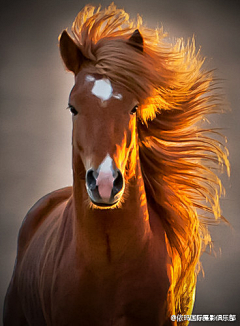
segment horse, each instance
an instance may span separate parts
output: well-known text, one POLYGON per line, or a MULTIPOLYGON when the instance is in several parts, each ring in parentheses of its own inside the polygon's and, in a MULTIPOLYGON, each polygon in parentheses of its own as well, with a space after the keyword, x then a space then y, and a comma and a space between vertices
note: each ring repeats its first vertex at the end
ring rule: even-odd
MULTIPOLYGON (((68 106, 73 119, 72 151, 73 186, 54 191, 40 199, 28 212, 19 231, 17 256, 12 278, 6 296, 4 308, 4 326, 27 325, 41 326, 46 325, 151 326, 177 325, 177 321, 172 316, 191 314, 194 304, 197 275, 201 268, 200 257, 205 248, 212 244, 207 225, 223 219, 218 201, 224 190, 215 169, 229 169, 227 148, 218 139, 218 130, 203 127, 205 116, 222 110, 218 95, 214 90, 216 84, 212 71, 203 70, 204 61, 196 50, 193 40, 186 43, 180 38, 173 45, 168 42, 162 28, 154 30, 143 26, 141 17, 131 21, 126 12, 113 4, 104 10, 89 5, 85 6, 75 19, 72 29, 73 37, 65 29, 59 38, 60 53, 66 69, 74 74, 75 82, 70 94, 68 106)), ((187 325, 189 321, 185 318, 178 324, 187 325)))

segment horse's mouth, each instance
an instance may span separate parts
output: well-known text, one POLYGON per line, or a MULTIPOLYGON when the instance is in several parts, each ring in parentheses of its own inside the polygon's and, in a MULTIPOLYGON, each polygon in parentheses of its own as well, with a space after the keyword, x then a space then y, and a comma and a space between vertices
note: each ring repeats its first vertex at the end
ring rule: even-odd
POLYGON ((121 200, 123 192, 124 192, 124 188, 123 187, 122 191, 116 194, 115 193, 113 189, 109 199, 104 199, 99 195, 98 186, 97 186, 93 189, 88 188, 90 187, 86 187, 90 199, 95 208, 105 208, 105 209, 109 208, 113 208, 113 207, 118 205, 118 204, 121 200))
POLYGON ((116 201, 112 203, 99 203, 95 202, 92 200, 91 200, 94 205, 100 208, 111 208, 119 202, 117 201, 116 201))

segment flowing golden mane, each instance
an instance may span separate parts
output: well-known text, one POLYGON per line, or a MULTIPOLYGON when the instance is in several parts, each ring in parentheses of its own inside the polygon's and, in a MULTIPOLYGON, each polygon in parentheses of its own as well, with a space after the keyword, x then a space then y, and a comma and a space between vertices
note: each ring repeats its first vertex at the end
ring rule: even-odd
POLYGON ((165 42, 166 36, 161 29, 149 29, 142 25, 142 21, 139 16, 135 22, 130 20, 128 14, 123 10, 119 10, 112 4, 105 10, 97 9, 91 6, 86 6, 78 15, 73 25, 72 29, 76 43, 87 60, 86 63, 91 71, 99 73, 123 85, 137 96, 140 104, 138 112, 138 133, 140 161, 148 200, 157 212, 165 228, 169 252, 173 260, 173 289, 176 300, 176 313, 188 313, 187 307, 191 304, 198 270, 200 253, 211 243, 211 238, 207 228, 208 224, 213 223, 222 218, 219 203, 219 199, 223 191, 220 180, 215 173, 217 167, 222 171, 224 165, 229 173, 229 165, 226 148, 217 140, 218 132, 201 127, 205 115, 221 111, 217 95, 214 91, 215 85, 212 72, 202 70, 203 60, 195 49, 194 40, 186 44, 179 38, 174 45, 165 42), (127 41, 135 29, 139 29, 144 41, 143 52, 129 45, 127 41))

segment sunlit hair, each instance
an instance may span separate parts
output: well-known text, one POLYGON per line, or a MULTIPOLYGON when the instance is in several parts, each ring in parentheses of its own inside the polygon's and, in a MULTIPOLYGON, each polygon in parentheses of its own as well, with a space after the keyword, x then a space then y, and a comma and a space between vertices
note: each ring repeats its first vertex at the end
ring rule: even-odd
POLYGON ((227 150, 217 139, 219 135, 216 130, 204 129, 202 122, 205 115, 221 111, 219 104, 219 99, 214 90, 215 86, 212 71, 203 71, 202 66, 204 61, 195 49, 194 39, 185 44, 182 39, 177 39, 174 45, 167 42, 166 37, 162 29, 150 29, 142 25, 142 20, 139 16, 136 21, 132 21, 124 10, 118 10, 113 3, 105 10, 87 5, 78 15, 72 28, 76 43, 85 57, 89 71, 97 72, 124 86, 136 96, 140 103, 137 122, 140 161, 148 201, 154 207, 165 228, 169 253, 173 261, 173 291, 175 295, 175 301, 176 313, 187 314, 192 307, 196 276, 199 270, 199 258, 201 253, 207 245, 211 245, 211 238, 207 226, 222 218, 219 203, 219 199, 223 191, 220 180, 215 173, 218 167, 221 171, 225 165, 229 173, 229 163, 227 157, 227 150), (127 41, 135 29, 139 30, 144 39, 143 52, 129 45, 127 41))

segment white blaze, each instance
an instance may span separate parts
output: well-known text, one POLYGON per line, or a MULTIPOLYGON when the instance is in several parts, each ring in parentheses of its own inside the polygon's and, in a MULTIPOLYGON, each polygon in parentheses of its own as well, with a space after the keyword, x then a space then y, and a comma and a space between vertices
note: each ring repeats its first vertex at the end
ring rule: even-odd
POLYGON ((112 173, 112 159, 108 153, 107 155, 103 161, 100 165, 98 169, 99 172, 104 172, 106 173, 111 171, 112 173))
POLYGON ((99 193, 102 199, 108 201, 111 195, 113 184, 114 179, 113 174, 112 159, 108 154, 100 165, 98 169, 98 176, 96 180, 96 185, 97 183, 99 193))

